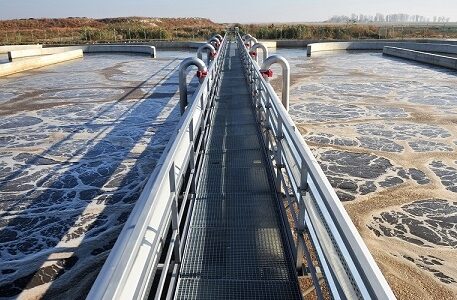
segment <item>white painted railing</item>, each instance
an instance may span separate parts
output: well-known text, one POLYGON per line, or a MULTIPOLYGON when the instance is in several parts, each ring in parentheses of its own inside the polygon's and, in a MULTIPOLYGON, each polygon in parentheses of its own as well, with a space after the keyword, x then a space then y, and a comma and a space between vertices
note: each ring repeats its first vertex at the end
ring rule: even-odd
POLYGON ((323 275, 334 299, 396 299, 392 291, 346 211, 312 153, 304 141, 299 131, 270 84, 263 77, 256 62, 251 57, 241 38, 237 33, 238 44, 256 112, 257 120, 260 124, 264 142, 272 167, 278 193, 285 192, 297 235, 297 242, 292 240, 297 269, 301 269, 305 265, 313 281, 318 297, 323 297, 319 282, 319 275, 323 275), (305 241, 305 234, 310 237, 320 263, 315 266, 311 259, 309 246, 305 241))
POLYGON ((207 138, 206 129, 211 119, 212 105, 220 83, 221 72, 227 47, 227 41, 224 37, 219 53, 208 70, 206 77, 194 94, 178 126, 177 136, 171 139, 153 173, 149 179, 135 206, 88 295, 87 299, 146 299, 151 297, 160 298, 165 289, 172 292, 180 262, 183 248, 181 241, 185 240, 186 230, 185 214, 191 204, 195 186, 195 180, 199 172, 197 165, 203 148, 207 138))

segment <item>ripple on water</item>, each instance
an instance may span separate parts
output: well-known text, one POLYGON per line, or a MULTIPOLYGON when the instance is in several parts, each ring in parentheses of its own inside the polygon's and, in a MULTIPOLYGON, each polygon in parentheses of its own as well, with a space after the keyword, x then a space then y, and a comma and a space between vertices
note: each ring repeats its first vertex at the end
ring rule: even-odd
POLYGON ((358 195, 365 195, 376 191, 381 188, 387 188, 396 186, 409 179, 413 180, 418 184, 426 184, 430 181, 422 171, 412 168, 407 169, 395 166, 387 159, 373 154, 334 150, 326 150, 316 153, 319 162, 324 172, 332 185, 336 190, 337 194, 342 201, 353 200, 358 195))
POLYGON ((447 165, 444 162, 440 161, 434 161, 429 165, 431 169, 439 178, 441 182, 446 189, 453 192, 457 193, 457 168, 447 165))
POLYGON ((433 247, 437 245, 444 246, 457 249, 457 202, 451 202, 447 200, 439 199, 425 199, 401 206, 401 210, 383 212, 373 218, 368 226, 377 236, 395 237, 420 246, 433 247))
POLYGON ((180 117, 176 109, 178 84, 177 67, 180 61, 163 53, 162 59, 153 60, 148 57, 115 55, 89 55, 82 59, 31 72, 26 76, 17 76, 0 79, 0 103, 10 97, 16 98, 3 107, 5 116, 0 119, 1 136, 0 161, 0 296, 15 296, 20 293, 25 298, 39 298, 44 288, 32 288, 55 281, 50 289, 67 299, 88 291, 87 282, 97 274, 103 260, 109 251, 171 136, 180 117), (84 276, 85 280, 77 281, 84 276))
POLYGON ((0 120, 0 129, 9 129, 25 127, 32 126, 41 123, 43 120, 37 117, 20 115, 21 116, 6 117, 2 117, 0 120))

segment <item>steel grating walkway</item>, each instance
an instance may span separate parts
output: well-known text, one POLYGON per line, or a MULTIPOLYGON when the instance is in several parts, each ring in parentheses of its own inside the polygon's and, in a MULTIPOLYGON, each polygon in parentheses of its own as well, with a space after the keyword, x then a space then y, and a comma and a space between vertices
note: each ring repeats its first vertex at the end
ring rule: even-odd
POLYGON ((301 299, 297 279, 289 252, 284 243, 280 217, 272 184, 268 175, 266 162, 252 108, 236 44, 230 43, 224 66, 220 95, 216 101, 214 121, 199 183, 184 253, 175 298, 183 299, 301 299))

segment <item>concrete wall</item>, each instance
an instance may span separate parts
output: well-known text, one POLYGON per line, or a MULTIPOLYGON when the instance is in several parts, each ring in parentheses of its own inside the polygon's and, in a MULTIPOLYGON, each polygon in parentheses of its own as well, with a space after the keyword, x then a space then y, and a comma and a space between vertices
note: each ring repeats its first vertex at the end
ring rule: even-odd
POLYGON ((62 62, 74 59, 83 57, 83 51, 80 49, 54 54, 34 57, 26 58, 8 63, 0 64, 0 77, 24 71, 38 68, 62 62))
POLYGON ((121 53, 140 53, 147 54, 154 58, 156 57, 156 49, 154 46, 146 45, 105 45, 107 44, 102 45, 94 44, 95 45, 90 45, 76 46, 81 49, 86 53, 114 53, 112 52, 121 53))
POLYGON ((175 41, 154 41, 149 44, 157 48, 162 49, 160 48, 166 49, 181 48, 187 49, 185 48, 197 49, 201 46, 207 43, 205 42, 195 42, 175 41))
POLYGON ((47 55, 59 53, 76 50, 81 50, 85 53, 140 53, 149 55, 153 58, 157 57, 156 56, 156 50, 154 46, 144 45, 83 45, 79 46, 53 47, 39 49, 17 50, 8 52, 9 60, 12 61, 15 59, 34 56, 47 55))
POLYGON ((453 44, 424 43, 406 42, 378 41, 353 41, 349 42, 339 42, 317 43, 308 44, 307 49, 307 55, 310 56, 314 53, 323 51, 346 50, 382 50, 386 46, 397 47, 415 50, 429 52, 450 53, 457 54, 457 45, 453 44))
POLYGON ((265 47, 272 49, 278 48, 277 47, 277 42, 275 41, 269 41, 263 40, 259 40, 259 42, 265 45, 265 47))
POLYGON ((0 54, 5 54, 11 51, 21 50, 26 49, 41 49, 42 47, 43 46, 39 44, 36 44, 32 45, 12 45, 0 46, 0 54))
POLYGON ((385 46, 383 49, 383 54, 407 59, 425 63, 435 65, 452 69, 457 70, 457 58, 434 54, 417 51, 414 50, 395 47, 385 46))
POLYGON ((288 47, 307 47, 308 44, 320 43, 341 42, 395 42, 426 43, 433 43, 448 44, 457 45, 457 40, 439 39, 441 40, 433 39, 392 39, 368 39, 364 40, 355 40, 351 41, 345 40, 277 40, 276 43, 278 48, 283 47, 287 48, 288 47))

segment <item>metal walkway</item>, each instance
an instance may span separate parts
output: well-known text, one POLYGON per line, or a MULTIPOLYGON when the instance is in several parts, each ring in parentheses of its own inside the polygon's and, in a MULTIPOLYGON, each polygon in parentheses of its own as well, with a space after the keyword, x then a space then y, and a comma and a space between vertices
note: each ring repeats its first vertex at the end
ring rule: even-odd
POLYGON ((230 43, 223 70, 219 97, 216 99, 215 112, 208 149, 205 155, 197 192, 184 254, 182 262, 176 295, 178 299, 301 299, 293 262, 282 238, 281 223, 273 183, 268 176, 266 162, 251 103, 251 99, 243 72, 236 43, 230 43))
POLYGON ((314 292, 317 299, 396 299, 394 294, 294 122, 288 114, 290 67, 286 59, 277 55, 268 56, 266 47, 247 34, 242 37, 235 27, 223 36, 216 35, 198 49, 197 56, 184 59, 180 66, 180 105, 182 116, 177 129, 175 138, 170 141, 144 188, 86 299, 123 300, 132 299, 300 299, 314 292), (281 101, 268 80, 273 62, 281 65, 283 84, 281 101), (192 65, 197 66, 200 85, 188 101, 187 84, 187 68, 192 65), (264 56, 261 66, 257 61, 257 48, 262 49, 264 56), (207 65, 201 60, 203 50, 207 50, 207 65), (299 287, 297 275, 305 279, 299 287))

